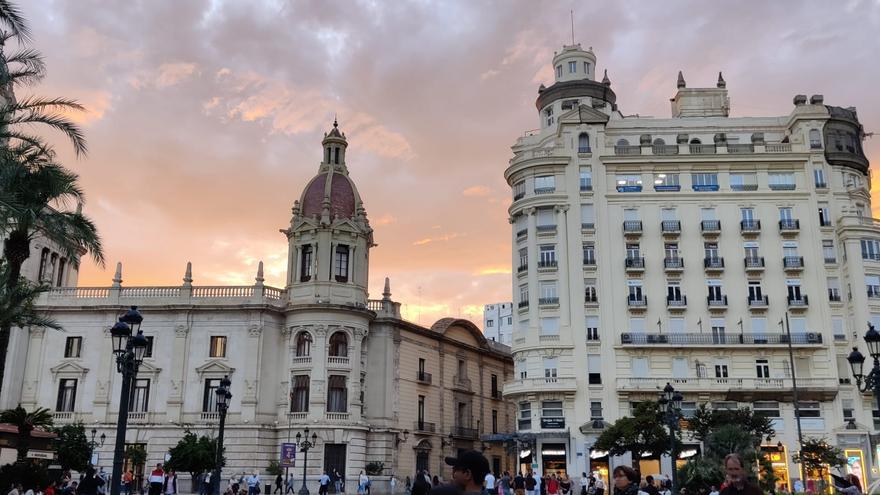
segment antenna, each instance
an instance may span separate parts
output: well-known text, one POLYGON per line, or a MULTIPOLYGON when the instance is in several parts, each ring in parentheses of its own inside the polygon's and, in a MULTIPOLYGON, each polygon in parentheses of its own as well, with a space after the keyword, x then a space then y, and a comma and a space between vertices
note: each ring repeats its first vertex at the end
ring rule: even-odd
POLYGON ((570 11, 571 23, 572 45, 576 44, 575 43, 574 26, 573 10, 570 11))
POLYGON ((418 300, 417 311, 417 323, 421 324, 421 310, 422 304, 421 306, 422 287, 418 285, 417 289, 418 297, 417 302, 418 300))

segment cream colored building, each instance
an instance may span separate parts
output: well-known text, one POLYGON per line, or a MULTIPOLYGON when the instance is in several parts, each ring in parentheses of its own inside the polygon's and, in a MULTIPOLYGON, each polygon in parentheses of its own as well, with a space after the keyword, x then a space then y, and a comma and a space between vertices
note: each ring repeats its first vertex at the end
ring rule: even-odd
MULTIPOLYGON (((24 371, 21 378, 4 386, 26 408, 46 407, 53 410, 56 423, 82 422, 108 435, 106 444, 98 449, 101 466, 111 466, 121 376, 116 372, 108 329, 127 306, 137 305, 145 318, 141 327, 151 344, 135 383, 126 442, 146 444, 150 464, 161 461, 187 428, 201 434, 216 434, 218 419, 213 391, 223 376, 229 375, 233 396, 226 423, 226 472, 264 471, 271 459, 278 459, 282 444, 307 428, 318 435, 317 447, 308 454, 308 476, 312 485, 323 469, 337 469, 353 482, 368 463, 383 462, 383 475, 374 478, 379 489, 393 472, 401 481, 418 467, 449 478, 443 458, 463 448, 482 448, 499 469, 509 469, 513 451, 507 437, 513 430, 513 408, 501 395, 501 385, 512 378, 510 347, 486 340, 476 326, 466 320, 442 319, 428 329, 401 319, 400 304, 392 301, 388 280, 382 299, 368 299, 369 251, 374 245, 373 232, 346 163, 347 138, 335 126, 323 139, 324 154, 316 176, 306 185, 285 234, 290 247, 286 288, 265 286, 261 264, 252 286, 201 286, 194 283, 192 267, 188 265, 181 284, 158 287, 129 287, 123 283, 121 264, 110 287, 58 287, 42 297, 38 305, 63 325, 64 333, 35 328, 15 331, 10 346, 10 366, 24 371)), ((290 472, 301 483, 302 454, 290 472)))
MULTIPOLYGON (((516 141, 505 177, 514 194, 511 206, 515 379, 505 385, 504 395, 518 403, 519 433, 533 435, 539 443, 527 460, 542 471, 608 469, 609 459, 590 448, 604 425, 628 414, 632 402, 655 398, 668 381, 685 396, 685 414, 704 402, 716 408, 749 406, 773 418, 778 438, 764 449, 773 456, 777 439, 785 446, 776 469, 797 479, 797 466, 784 462, 798 446, 792 390, 792 366, 800 395, 801 425, 805 437, 825 437, 846 450, 870 482, 878 478, 878 459, 868 438, 876 432, 871 397, 855 390, 845 357, 867 329, 866 321, 880 322, 880 221, 871 218, 868 164, 861 147, 863 133, 855 109, 824 105, 822 95, 796 96, 790 114, 776 117, 731 117, 726 83, 720 74, 713 88, 690 88, 680 73, 669 118, 637 117, 620 112, 608 76, 596 81, 596 55, 578 45, 566 46, 553 58, 554 84, 540 87, 536 105, 540 125, 516 141), (789 323, 794 362, 790 362, 785 320, 789 323)), ((670 473, 669 459, 642 459, 643 474, 670 473)))

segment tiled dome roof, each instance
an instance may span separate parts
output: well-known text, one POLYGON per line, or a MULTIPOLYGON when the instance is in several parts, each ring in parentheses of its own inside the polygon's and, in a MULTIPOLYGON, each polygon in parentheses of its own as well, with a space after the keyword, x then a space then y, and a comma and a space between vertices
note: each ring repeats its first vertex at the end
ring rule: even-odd
POLYGON ((333 172, 325 172, 317 175, 306 187, 302 197, 302 214, 307 217, 318 216, 322 215, 324 198, 328 197, 330 204, 330 217, 354 218, 356 211, 356 194, 354 186, 348 177, 342 174, 333 172))

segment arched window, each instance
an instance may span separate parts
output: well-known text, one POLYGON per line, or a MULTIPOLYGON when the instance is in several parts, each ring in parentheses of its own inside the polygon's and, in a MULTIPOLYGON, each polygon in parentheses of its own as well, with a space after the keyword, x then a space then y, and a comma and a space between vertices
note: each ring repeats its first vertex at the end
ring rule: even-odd
POLYGON ((343 413, 347 412, 347 390, 346 377, 339 375, 330 375, 328 381, 327 412, 332 412, 343 413))
POLYGON ((616 144, 616 146, 620 146, 621 147, 630 145, 629 141, 626 139, 619 139, 616 144))
POLYGON ((297 375, 293 377, 293 381, 290 405, 290 412, 308 412, 309 401, 310 381, 309 375, 297 375))
POLYGON ((347 357, 348 345, 347 336, 343 331, 338 331, 331 336, 330 341, 329 356, 340 357, 347 357))
POLYGON ((696 145, 702 144, 700 139, 696 138, 692 138, 694 139, 691 139, 689 144, 696 145))
POLYGON ((653 142, 653 145, 658 146, 662 146, 666 144, 664 139, 660 138, 656 138, 653 142))
POLYGON ((822 149, 822 144, 820 132, 818 129, 812 129, 809 131, 810 149, 822 149))
POLYGON ((581 133, 578 138, 578 153, 586 153, 590 152, 590 148, 589 135, 586 133, 581 133))
POLYGON ((38 273, 38 281, 42 282, 45 279, 47 266, 48 266, 50 251, 48 248, 44 248, 41 253, 39 268, 38 273))
POLYGON ((296 357, 305 357, 310 356, 311 347, 312 343, 312 336, 307 332, 303 331, 298 333, 296 339, 296 357))
POLYGON ((57 280, 56 286, 62 287, 64 282, 64 274, 66 266, 66 262, 67 262, 66 258, 62 257, 59 262, 57 280))

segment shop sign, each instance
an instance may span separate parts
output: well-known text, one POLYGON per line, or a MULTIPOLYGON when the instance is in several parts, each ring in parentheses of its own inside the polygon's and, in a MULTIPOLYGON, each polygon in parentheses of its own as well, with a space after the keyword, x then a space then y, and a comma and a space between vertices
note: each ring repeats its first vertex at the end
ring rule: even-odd
POLYGON ((541 417, 541 427, 547 429, 565 429, 565 417, 541 417))
POLYGON ((49 460, 54 459, 54 452, 50 451, 34 450, 29 450, 27 453, 27 458, 34 459, 47 459, 49 460))

